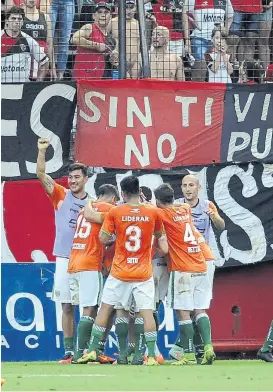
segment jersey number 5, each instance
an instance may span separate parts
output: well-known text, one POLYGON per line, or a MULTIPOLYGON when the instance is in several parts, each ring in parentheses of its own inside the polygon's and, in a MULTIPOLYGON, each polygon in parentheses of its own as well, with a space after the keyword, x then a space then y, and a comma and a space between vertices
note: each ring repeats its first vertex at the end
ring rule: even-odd
POLYGON ((74 236, 75 239, 78 238, 84 239, 88 237, 90 235, 91 229, 91 223, 86 220, 83 215, 80 215, 77 220, 75 233, 74 236))
POLYGON ((126 230, 126 236, 130 236, 128 238, 128 240, 130 240, 125 242, 125 247, 127 251, 132 252, 136 252, 140 249, 141 245, 141 229, 137 226, 128 226, 126 230))

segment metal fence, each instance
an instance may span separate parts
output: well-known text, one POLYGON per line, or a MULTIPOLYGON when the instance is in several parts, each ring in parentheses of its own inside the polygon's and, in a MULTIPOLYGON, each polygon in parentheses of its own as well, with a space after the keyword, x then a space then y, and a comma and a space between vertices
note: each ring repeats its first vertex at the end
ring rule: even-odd
POLYGON ((121 0, 112 2, 92 0, 2 0, 2 41, 1 45, 2 57, 1 69, 2 81, 7 83, 43 80, 60 80, 64 78, 85 79, 152 78, 170 80, 185 80, 210 82, 257 83, 273 81, 272 34, 272 0, 121 0))

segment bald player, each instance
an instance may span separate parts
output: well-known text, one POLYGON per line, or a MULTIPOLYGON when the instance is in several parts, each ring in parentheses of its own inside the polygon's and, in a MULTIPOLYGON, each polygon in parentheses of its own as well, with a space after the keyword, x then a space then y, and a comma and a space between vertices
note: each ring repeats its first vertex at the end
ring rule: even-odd
MULTIPOLYGON (((183 178, 181 187, 184 197, 176 200, 176 203, 186 203, 191 206, 192 214, 192 219, 195 226, 205 239, 205 241, 210 245, 213 233, 212 224, 218 231, 223 231, 225 227, 225 222, 220 216, 214 203, 208 200, 199 200, 199 192, 201 187, 198 178, 193 175, 187 175, 183 178)), ((214 261, 212 260, 207 261, 207 271, 210 282, 211 297, 212 299, 213 282, 215 267, 214 261)), ((175 359, 179 359, 181 356, 181 347, 176 343, 170 351, 170 355, 175 359)), ((203 351, 202 342, 195 335, 195 346, 198 356, 203 356, 203 351)))
POLYGON ((151 78, 154 78, 168 80, 177 80, 184 81, 185 79, 183 63, 181 58, 175 54, 169 52, 168 46, 170 39, 170 34, 167 28, 162 26, 158 26, 153 30, 152 37, 152 48, 149 55, 150 61, 151 74, 151 78))

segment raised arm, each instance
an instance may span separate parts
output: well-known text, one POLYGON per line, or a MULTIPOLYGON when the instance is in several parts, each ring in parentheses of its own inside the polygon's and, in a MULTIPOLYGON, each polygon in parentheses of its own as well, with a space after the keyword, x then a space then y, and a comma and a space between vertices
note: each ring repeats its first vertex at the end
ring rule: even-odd
POLYGON ((106 214, 106 213, 99 212, 94 210, 92 200, 88 200, 84 208, 84 217, 88 220, 94 223, 102 224, 105 218, 106 214))
POLYGON ((46 151, 49 146, 49 142, 48 139, 40 138, 38 141, 38 151, 37 164, 37 168, 36 173, 38 178, 42 184, 45 190, 48 195, 52 195, 54 190, 55 182, 50 176, 46 174, 45 169, 46 163, 45 159, 46 151))

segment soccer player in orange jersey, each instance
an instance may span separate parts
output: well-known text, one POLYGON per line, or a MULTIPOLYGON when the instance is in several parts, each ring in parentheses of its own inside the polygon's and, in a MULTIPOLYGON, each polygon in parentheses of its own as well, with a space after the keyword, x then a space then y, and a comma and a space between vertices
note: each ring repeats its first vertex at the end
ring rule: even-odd
MULTIPOLYGON (((78 325, 77 334, 77 346, 72 363, 77 363, 77 360, 82 356, 84 351, 88 346, 94 321, 100 301, 103 286, 102 267, 102 263, 104 247, 99 240, 99 233, 101 225, 88 221, 84 215, 84 209, 82 209, 79 214, 77 219, 75 232, 71 250, 68 268, 70 291, 73 305, 80 305, 84 309, 78 325)), ((117 188, 110 184, 105 184, 99 188, 98 201, 93 203, 93 208, 97 211, 103 213, 108 212, 119 198, 117 188)))
MULTIPOLYGON (((109 316, 115 306, 120 306, 124 309, 129 306, 132 296, 140 312, 140 316, 144 319, 144 327, 145 337, 149 352, 145 365, 159 365, 154 357, 155 343, 157 339, 156 327, 153 315, 154 305, 154 283, 152 273, 151 248, 153 234, 158 240, 158 245, 163 253, 169 252, 166 238, 163 234, 163 227, 158 209, 149 205, 140 203, 140 190, 138 177, 128 176, 123 179, 120 184, 122 196, 126 203, 111 209, 104 221, 100 234, 101 243, 106 243, 112 235, 116 234, 116 249, 110 274, 104 287, 101 307, 96 318, 93 328, 88 352, 78 362, 97 361, 98 342, 104 334, 109 316)), ((128 313, 121 309, 117 311, 116 326, 116 333, 118 337, 120 350, 118 364, 128 364, 126 339, 128 334, 128 313)))
MULTIPOLYGON (((201 186, 198 179, 195 175, 187 175, 183 177, 182 182, 181 189, 184 197, 175 201, 175 203, 187 203, 191 208, 192 216, 192 220, 195 226, 205 239, 207 245, 211 245, 214 235, 213 231, 216 230, 222 232, 225 227, 225 223, 223 219, 219 214, 217 208, 213 202, 209 200, 200 198, 200 192, 201 186)), ((195 349, 198 360, 204 356, 204 346, 202 343, 200 336, 197 332, 196 326, 194 321, 193 325, 195 330, 194 341, 195 349)), ((213 282, 215 269, 214 256, 213 259, 206 259, 207 263, 207 273, 211 284, 210 289, 212 300, 213 294, 213 282)), ((179 359, 182 351, 179 339, 170 350, 169 355, 175 359, 179 359)))
POLYGON ((193 349, 193 338, 194 332, 191 317, 191 312, 193 312, 196 320, 197 326, 203 339, 205 352, 202 364, 212 363, 215 357, 211 340, 211 334, 210 321, 204 310, 209 308, 210 300, 210 284, 207 273, 207 268, 205 259, 200 247, 193 223, 192 222, 190 206, 185 204, 179 207, 174 207, 174 192, 172 188, 169 184, 163 184, 154 191, 156 199, 157 205, 160 209, 165 231, 167 236, 169 248, 169 263, 170 279, 167 300, 168 304, 175 310, 177 314, 181 341, 184 352, 183 358, 174 364, 180 365, 189 364, 195 364, 196 360, 193 349))

